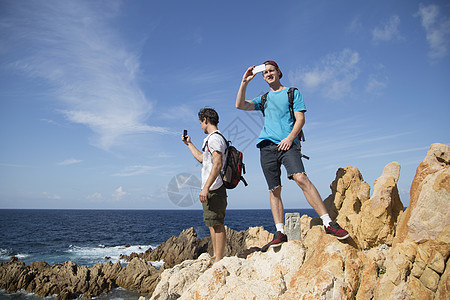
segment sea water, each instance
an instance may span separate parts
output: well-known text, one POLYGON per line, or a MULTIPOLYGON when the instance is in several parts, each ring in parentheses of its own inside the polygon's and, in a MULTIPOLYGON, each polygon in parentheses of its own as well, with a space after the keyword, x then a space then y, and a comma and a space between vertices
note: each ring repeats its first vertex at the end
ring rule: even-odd
MULTIPOLYGON (((203 222, 201 210, 23 210, 5 209, 0 211, 0 262, 7 262, 11 256, 15 256, 29 265, 34 261, 45 261, 51 265, 67 261, 71 261, 83 266, 91 267, 98 262, 104 263, 108 261, 126 263, 119 256, 144 252, 150 248, 154 249, 172 236, 177 236, 185 229, 193 227, 200 239, 209 236, 209 231, 203 222)), ((269 231, 274 233, 275 229, 270 209, 262 210, 227 210, 225 223, 229 228, 239 231, 256 226, 262 226, 269 231)), ((137 299, 138 294, 118 289, 98 299, 137 299)), ((0 291, 0 299, 39 299, 35 295, 23 293, 9 294, 0 291)), ((306 214, 312 217, 318 217, 313 209, 286 209, 285 212, 298 212, 302 215, 306 214)), ((161 261, 151 262, 156 267, 160 267, 164 263, 161 261)))

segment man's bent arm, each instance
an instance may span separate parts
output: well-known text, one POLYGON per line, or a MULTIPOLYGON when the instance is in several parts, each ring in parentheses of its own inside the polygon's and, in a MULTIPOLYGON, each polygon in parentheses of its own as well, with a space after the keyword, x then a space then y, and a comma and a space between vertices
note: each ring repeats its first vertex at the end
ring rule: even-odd
POLYGON ((246 89, 248 84, 254 77, 255 76, 252 71, 254 67, 254 66, 248 68, 244 75, 236 97, 236 108, 242 110, 247 110, 247 111, 256 109, 255 108, 255 104, 251 101, 249 100, 245 100, 246 89))
POLYGON ((212 154, 213 164, 212 168, 208 177, 199 195, 199 198, 201 202, 206 202, 208 193, 211 186, 219 175, 222 168, 222 153, 215 150, 212 154))
POLYGON ((278 145, 278 149, 281 150, 287 150, 291 147, 294 140, 298 135, 302 129, 305 123, 305 120, 304 111, 295 111, 294 113, 296 121, 295 122, 293 128, 287 137, 281 141, 278 145))
POLYGON ((193 144, 189 135, 185 136, 181 136, 182 141, 186 144, 194 157, 198 162, 202 163, 203 161, 203 153, 198 150, 193 144))
POLYGON ((209 190, 210 187, 214 182, 219 175, 222 168, 223 161, 222 160, 222 153, 217 151, 212 152, 213 165, 210 174, 204 186, 205 187, 209 190))
POLYGON ((295 120, 296 120, 293 127, 291 133, 287 136, 293 140, 298 136, 303 127, 305 123, 305 116, 304 111, 296 111, 294 112, 295 120))

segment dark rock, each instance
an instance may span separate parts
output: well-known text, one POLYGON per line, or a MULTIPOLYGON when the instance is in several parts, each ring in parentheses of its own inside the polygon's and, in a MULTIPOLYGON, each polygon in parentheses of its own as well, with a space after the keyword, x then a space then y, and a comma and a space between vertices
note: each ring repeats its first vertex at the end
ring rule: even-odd
POLYGON ((259 247, 249 247, 251 248, 240 251, 237 255, 237 257, 242 258, 247 258, 247 256, 254 252, 261 251, 261 248, 259 247))
MULTIPOLYGON (((199 240, 193 227, 181 232, 179 236, 173 236, 154 250, 150 248, 142 254, 120 255, 121 259, 126 259, 130 263, 123 268, 119 262, 113 263, 109 261, 105 263, 99 263, 90 268, 70 262, 59 263, 52 266, 45 262, 34 262, 28 266, 13 256, 8 263, 0 263, 0 289, 4 289, 8 293, 13 293, 23 289, 30 293, 34 293, 42 298, 57 294, 57 299, 72 299, 80 297, 87 298, 100 296, 119 286, 136 292, 152 294, 160 279, 160 275, 164 268, 170 268, 186 260, 196 259, 199 255, 208 251, 212 254, 212 247, 209 237, 199 240), (159 261, 164 260, 164 267, 159 270, 152 266, 148 261, 159 261)), ((247 231, 238 232, 227 228, 227 242, 226 255, 234 255, 246 249, 245 240, 247 236, 247 231)))

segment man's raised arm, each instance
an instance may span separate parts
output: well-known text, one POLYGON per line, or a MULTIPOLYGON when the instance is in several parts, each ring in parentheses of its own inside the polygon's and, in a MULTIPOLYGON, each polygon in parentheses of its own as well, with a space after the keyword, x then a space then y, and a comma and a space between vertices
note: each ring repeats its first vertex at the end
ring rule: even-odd
POLYGON ((246 71, 244 75, 237 94, 236 101, 236 108, 242 110, 254 110, 255 106, 253 102, 249 100, 245 100, 246 89, 248 84, 255 76, 252 71, 254 67, 255 66, 250 66, 246 71))

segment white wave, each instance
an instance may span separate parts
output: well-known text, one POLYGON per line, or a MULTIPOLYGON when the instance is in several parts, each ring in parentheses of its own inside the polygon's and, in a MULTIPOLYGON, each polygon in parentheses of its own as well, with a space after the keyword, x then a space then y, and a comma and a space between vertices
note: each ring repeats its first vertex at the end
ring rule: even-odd
POLYGON ((12 255, 13 257, 13 250, 11 249, 6 249, 0 248, 0 260, 9 260, 12 255))
POLYGON ((28 254, 21 254, 19 253, 14 256, 16 257, 20 260, 26 259, 27 258, 31 256, 28 254))
POLYGON ((68 250, 66 251, 71 259, 75 262, 80 261, 88 261, 92 263, 110 261, 114 263, 118 261, 122 263, 128 263, 119 257, 122 255, 130 255, 133 253, 142 253, 151 248, 155 248, 154 246, 148 245, 133 245, 128 247, 122 246, 109 246, 99 245, 95 247, 83 247, 72 245, 70 245, 68 250))
POLYGON ((157 269, 159 269, 164 265, 164 261, 162 260, 158 261, 152 261, 150 262, 152 265, 153 266, 157 269))

